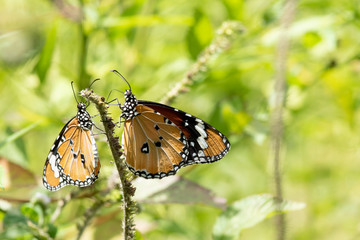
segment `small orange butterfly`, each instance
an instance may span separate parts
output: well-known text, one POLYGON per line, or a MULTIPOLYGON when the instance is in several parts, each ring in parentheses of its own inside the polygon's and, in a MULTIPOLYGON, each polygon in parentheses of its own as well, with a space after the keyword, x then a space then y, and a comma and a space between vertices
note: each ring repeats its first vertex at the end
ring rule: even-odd
POLYGON ((121 118, 125 119, 122 140, 127 166, 135 175, 147 178, 162 178, 174 174, 181 168, 188 165, 196 164, 211 163, 219 160, 227 154, 230 148, 230 144, 227 138, 219 131, 209 124, 198 118, 180 110, 159 103, 147 101, 137 100, 131 90, 131 87, 124 77, 115 70, 112 71, 118 74, 128 85, 130 89, 125 91, 125 103, 120 107, 122 111, 121 118))
POLYGON ((74 185, 80 187, 85 187, 94 183, 98 176, 100 169, 100 163, 96 143, 92 131, 93 124, 90 114, 86 111, 86 107, 85 103, 81 102, 77 106, 78 110, 77 115, 67 122, 56 139, 47 157, 43 173, 43 184, 49 191, 55 191, 67 185, 74 185))

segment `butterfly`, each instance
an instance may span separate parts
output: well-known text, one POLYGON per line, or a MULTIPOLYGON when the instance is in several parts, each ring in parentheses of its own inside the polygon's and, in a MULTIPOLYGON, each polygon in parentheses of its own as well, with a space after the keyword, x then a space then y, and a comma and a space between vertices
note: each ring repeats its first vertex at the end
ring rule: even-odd
POLYGON ((81 102, 77 105, 78 110, 77 115, 67 122, 56 139, 47 157, 43 172, 43 184, 49 191, 55 191, 67 185, 74 185, 80 187, 91 186, 98 177, 100 166, 97 147, 92 131, 93 124, 90 114, 87 112, 85 103, 81 102))
POLYGON ((122 75, 115 70, 112 71, 119 75, 127 84, 130 88, 124 92, 125 102, 120 108, 122 112, 120 118, 124 119, 124 128, 122 138, 122 143, 127 166, 135 175, 149 179, 154 178, 161 178, 175 174, 182 167, 194 164, 212 163, 221 159, 227 154, 230 148, 230 144, 227 138, 219 131, 204 121, 196 117, 178 109, 159 103, 149 101, 137 100, 131 90, 131 86, 122 75))

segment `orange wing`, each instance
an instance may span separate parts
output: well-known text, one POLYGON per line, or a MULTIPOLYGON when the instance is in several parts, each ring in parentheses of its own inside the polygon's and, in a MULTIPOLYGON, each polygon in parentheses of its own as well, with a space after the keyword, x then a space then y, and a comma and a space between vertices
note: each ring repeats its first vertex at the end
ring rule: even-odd
POLYGON ((219 131, 204 121, 178 109, 158 103, 147 101, 137 100, 130 88, 124 92, 125 102, 120 108, 122 112, 120 117, 125 119, 124 129, 122 138, 127 165, 132 172, 137 175, 146 178, 162 178, 166 176, 175 174, 181 167, 194 164, 210 163, 221 159, 227 154, 230 148, 230 143, 226 137, 219 131))
POLYGON ((194 164, 210 163, 221 159, 227 154, 230 148, 230 144, 227 138, 220 132, 209 124, 202 120, 178 109, 173 108, 169 106, 158 103, 147 101, 139 101, 139 104, 142 104, 150 108, 164 116, 181 130, 187 139, 189 153, 184 166, 194 164))
POLYGON ((91 130, 84 129, 80 127, 78 118, 76 116, 66 124, 56 140, 47 158, 44 169, 43 180, 43 184, 48 190, 55 191, 69 184, 81 187, 89 186, 94 183, 98 176, 100 168, 100 163, 99 161, 97 147, 93 136, 91 130))
POLYGON ((181 130, 176 126, 168 122, 164 116, 143 105, 137 105, 135 110, 139 113, 136 117, 126 120, 124 126, 123 138, 124 152, 126 157, 126 161, 129 168, 134 174, 147 178, 161 178, 166 176, 175 174, 177 170, 181 167, 188 154, 187 149, 187 142, 181 130))

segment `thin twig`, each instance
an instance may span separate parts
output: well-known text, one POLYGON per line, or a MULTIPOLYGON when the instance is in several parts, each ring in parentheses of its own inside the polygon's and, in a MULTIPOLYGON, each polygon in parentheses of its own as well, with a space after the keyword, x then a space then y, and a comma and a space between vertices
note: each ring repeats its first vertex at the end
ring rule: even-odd
POLYGON ((105 102, 105 97, 100 97, 92 91, 87 89, 81 91, 80 95, 89 101, 94 103, 101 116, 101 121, 103 122, 104 128, 110 147, 120 178, 120 187, 122 191, 123 197, 123 212, 124 216, 123 227, 123 235, 125 240, 133 239, 135 233, 133 217, 135 213, 136 207, 135 203, 132 199, 135 192, 135 188, 132 185, 128 179, 130 174, 125 164, 125 160, 121 158, 123 155, 119 141, 119 137, 114 137, 114 131, 115 125, 112 118, 108 115, 107 110, 109 106, 105 102))
POLYGON ((52 223, 56 222, 55 221, 59 216, 61 212, 67 203, 73 198, 73 194, 75 193, 75 194, 79 192, 72 192, 65 196, 64 198, 59 200, 57 204, 57 208, 56 209, 52 215, 50 221, 52 223))
MULTIPOLYGON (((295 12, 296 0, 288 0, 285 2, 283 14, 281 21, 281 31, 277 48, 277 54, 275 63, 276 67, 275 83, 273 95, 274 102, 272 103, 271 130, 271 156, 274 167, 275 193, 279 206, 283 199, 282 180, 280 165, 280 156, 283 133, 283 109, 285 104, 286 90, 286 68, 287 56, 289 47, 288 30, 289 27, 292 22, 295 12)), ((284 214, 280 214, 276 216, 277 236, 277 240, 285 240, 285 235, 286 223, 284 214)))
POLYGON ((79 189, 79 190, 72 192, 68 194, 63 198, 59 199, 51 199, 52 202, 57 202, 57 207, 53 213, 50 220, 51 223, 54 223, 59 216, 63 210, 63 209, 67 204, 69 202, 74 199, 89 198, 95 195, 99 194, 103 194, 108 192, 110 190, 106 189, 101 191, 92 191, 90 192, 83 189, 79 189))
POLYGON ((34 233, 36 234, 35 236, 39 239, 47 239, 52 240, 53 238, 49 236, 49 235, 44 229, 40 227, 36 224, 29 220, 26 221, 26 222, 28 226, 33 232, 34 235, 34 233))
POLYGON ((188 91, 187 87, 191 85, 195 82, 200 80, 200 79, 204 78, 204 74, 208 71, 209 62, 214 60, 219 54, 228 48, 231 44, 234 37, 241 33, 243 33, 245 30, 241 23, 236 21, 228 21, 223 23, 221 27, 217 31, 216 36, 213 41, 199 56, 196 61, 191 68, 186 74, 184 78, 175 85, 164 97, 161 102, 165 104, 169 104, 173 101, 176 96, 180 94, 188 91))
POLYGON ((77 226, 78 230, 77 240, 81 240, 80 239, 83 233, 87 226, 89 226, 90 222, 95 216, 97 212, 105 203, 105 202, 101 200, 97 200, 93 205, 91 208, 87 209, 87 210, 84 215, 84 221, 82 224, 78 224, 77 226))

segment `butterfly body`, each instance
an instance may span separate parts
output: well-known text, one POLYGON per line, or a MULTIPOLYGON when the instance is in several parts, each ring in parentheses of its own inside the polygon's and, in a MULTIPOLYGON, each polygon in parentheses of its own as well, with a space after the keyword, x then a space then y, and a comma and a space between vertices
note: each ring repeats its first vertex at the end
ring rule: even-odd
POLYGON ((68 122, 63 128, 51 148, 46 161, 43 173, 43 184, 49 191, 55 191, 69 184, 81 187, 85 187, 91 185, 97 179, 100 168, 100 164, 99 160, 97 147, 92 132, 93 123, 90 115, 86 110, 86 105, 83 103, 79 103, 77 115, 68 122))
POLYGON ((174 175, 180 168, 188 165, 214 162, 224 157, 230 149, 230 144, 225 136, 209 124, 200 119, 180 110, 156 102, 137 100, 131 91, 127 90, 125 93, 125 101, 121 108, 122 112, 121 117, 125 119, 124 125, 123 140, 124 152, 129 169, 136 175, 146 178, 162 178, 170 175, 174 175))

